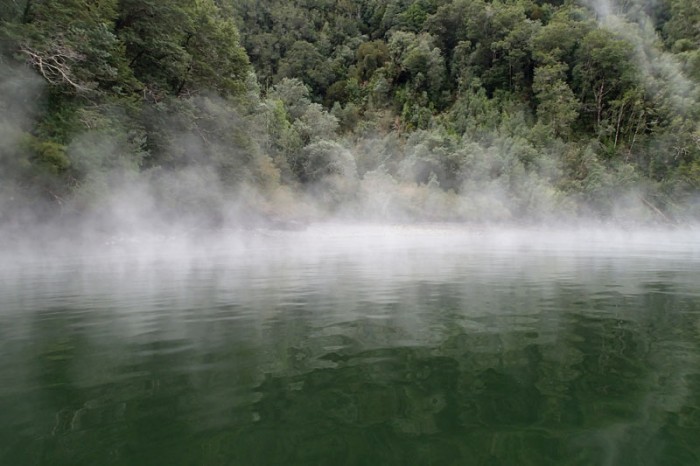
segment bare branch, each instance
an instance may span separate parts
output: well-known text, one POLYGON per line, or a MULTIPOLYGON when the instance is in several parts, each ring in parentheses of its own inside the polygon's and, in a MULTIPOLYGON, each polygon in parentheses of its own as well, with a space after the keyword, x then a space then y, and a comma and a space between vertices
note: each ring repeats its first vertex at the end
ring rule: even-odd
POLYGON ((79 92, 86 92, 90 90, 89 87, 79 82, 75 77, 71 69, 72 65, 85 59, 83 55, 77 52, 73 49, 65 45, 59 40, 54 45, 53 49, 42 53, 26 44, 20 45, 20 51, 28 57, 28 63, 32 65, 50 84, 55 85, 67 84, 79 92))

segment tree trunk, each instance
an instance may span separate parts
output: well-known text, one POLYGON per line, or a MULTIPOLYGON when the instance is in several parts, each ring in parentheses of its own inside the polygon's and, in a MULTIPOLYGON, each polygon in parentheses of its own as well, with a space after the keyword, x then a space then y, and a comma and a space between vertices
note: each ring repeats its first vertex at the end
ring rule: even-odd
POLYGON ((27 0, 27 1, 24 7, 22 17, 22 23, 26 25, 29 21, 30 17, 30 12, 32 4, 32 0, 27 0))
POLYGON ((599 127, 602 121, 603 101, 605 85, 605 81, 601 81, 599 92, 595 93, 596 105, 597 118, 596 122, 596 126, 599 127))
POLYGON ((624 106, 625 108, 625 103, 623 102, 619 110, 618 115, 616 126, 615 138, 614 141, 614 149, 616 149, 620 132, 620 129, 623 116, 624 106))

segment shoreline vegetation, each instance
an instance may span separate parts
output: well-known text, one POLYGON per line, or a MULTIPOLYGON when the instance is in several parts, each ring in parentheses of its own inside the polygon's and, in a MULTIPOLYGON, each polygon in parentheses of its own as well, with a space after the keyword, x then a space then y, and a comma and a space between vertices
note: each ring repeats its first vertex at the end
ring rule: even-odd
POLYGON ((0 4, 0 229, 6 238, 99 232, 250 229, 295 230, 324 221, 409 223, 439 222, 470 225, 596 224, 688 226, 700 220, 700 29, 700 5, 682 0, 643 1, 495 0, 263 0, 173 0, 147 1, 25 0, 0 4))

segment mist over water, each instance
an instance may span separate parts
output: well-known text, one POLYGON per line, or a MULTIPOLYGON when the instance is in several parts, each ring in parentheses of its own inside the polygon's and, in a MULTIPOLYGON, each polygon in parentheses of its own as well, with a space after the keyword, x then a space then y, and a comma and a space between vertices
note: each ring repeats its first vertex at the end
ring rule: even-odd
MULTIPOLYGON (((557 136, 540 146, 534 122, 516 108, 494 110, 499 127, 420 130, 340 138, 337 118, 309 99, 308 89, 287 81, 264 96, 251 84, 253 110, 207 93, 142 105, 143 115, 124 117, 129 109, 106 104, 77 112, 81 130, 59 145, 52 137, 37 138, 36 110, 46 108, 47 89, 34 72, 0 62, 0 370, 0 465, 176 464, 557 464, 700 464, 700 232, 697 195, 666 192, 626 159, 605 165, 602 139, 567 144, 557 136), (296 128, 303 143, 283 161, 271 158, 279 141, 266 133, 281 114, 282 129, 296 128), (566 159, 584 175, 562 176, 566 159), (307 163, 300 179, 291 162, 307 163), (449 174, 440 162, 463 164, 449 174), (649 192, 668 202, 655 204, 649 192)), ((641 1, 635 15, 606 0, 585 2, 597 12, 600 25, 633 46, 639 81, 648 95, 667 92, 666 101, 686 124, 698 99, 697 91, 672 55, 663 51, 641 1)), ((671 142, 659 143, 659 151, 670 150, 671 142)))
POLYGON ((66 249, 33 256, 4 252, 0 275, 0 367, 4 375, 0 395, 0 459, 6 464, 218 464, 231 461, 249 464, 424 464, 428 462, 486 464, 694 464, 700 457, 695 440, 700 430, 700 315, 697 279, 700 268, 700 237, 697 230, 567 230, 479 228, 435 224, 394 226, 325 224, 299 231, 259 230, 221 234, 216 238, 123 238, 94 248, 66 249))

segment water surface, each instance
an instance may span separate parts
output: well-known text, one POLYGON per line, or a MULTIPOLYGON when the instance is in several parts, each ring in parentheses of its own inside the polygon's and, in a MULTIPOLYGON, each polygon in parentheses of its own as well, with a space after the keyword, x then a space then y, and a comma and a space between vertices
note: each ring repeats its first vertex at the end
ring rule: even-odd
POLYGON ((636 232, 626 231, 512 231, 437 227, 316 227, 304 232, 232 232, 214 239, 163 237, 109 240, 95 248, 28 255, 6 252, 0 271, 0 465, 107 465, 447 465, 451 464, 700 465, 700 237, 697 231, 636 232))

